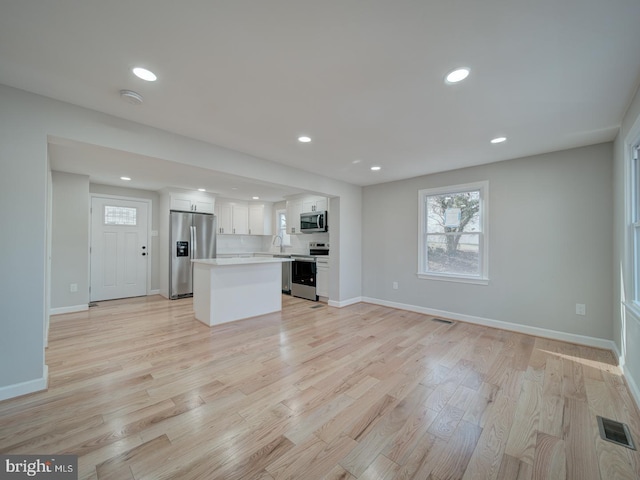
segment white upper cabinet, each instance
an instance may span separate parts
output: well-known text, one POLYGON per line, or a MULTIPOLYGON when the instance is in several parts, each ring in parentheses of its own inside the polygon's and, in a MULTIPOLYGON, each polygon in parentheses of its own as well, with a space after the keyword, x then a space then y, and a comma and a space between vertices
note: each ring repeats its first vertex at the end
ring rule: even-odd
POLYGON ((272 208, 270 204, 250 204, 246 202, 231 200, 217 200, 215 209, 217 218, 217 233, 222 234, 253 235, 270 235, 272 230, 271 225, 271 216, 272 208))
POLYGON ((234 203, 232 206, 232 233, 237 234, 245 235, 249 234, 249 209, 247 204, 234 203))
POLYGON ((196 198, 194 201, 194 211, 201 213, 209 213, 213 214, 214 210, 215 200, 212 198, 208 199, 196 198))
POLYGON ((199 192, 184 192, 182 193, 172 192, 169 194, 170 198, 170 210, 175 210, 202 213, 214 213, 215 198, 206 194, 199 192))
POLYGON ((221 201, 216 202, 215 210, 217 225, 217 233, 222 234, 229 234, 233 233, 232 214, 232 205, 229 203, 221 201))
POLYGON ((328 202, 326 197, 311 196, 303 198, 302 211, 301 213, 305 213, 319 211, 326 211, 327 209, 328 202))
POLYGON ((287 228, 287 234, 300 234, 300 214, 303 213, 303 203, 302 199, 294 199, 290 200, 287 200, 286 206, 287 228))
POLYGON ((249 235, 272 235, 272 206, 269 204, 249 204, 249 235))
POLYGON ((193 205, 191 199, 187 196, 180 195, 176 194, 172 194, 170 197, 170 209, 172 210, 189 211, 193 211, 193 205))

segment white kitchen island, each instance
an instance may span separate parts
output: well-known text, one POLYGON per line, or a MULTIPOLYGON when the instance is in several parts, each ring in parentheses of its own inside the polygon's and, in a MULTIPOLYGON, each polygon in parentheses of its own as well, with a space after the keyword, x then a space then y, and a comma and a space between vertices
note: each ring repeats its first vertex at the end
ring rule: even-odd
POLYGON ((196 319, 210 326, 282 310, 282 262, 289 262, 293 260, 286 258, 250 257, 248 258, 225 258, 193 260, 193 304, 196 319))

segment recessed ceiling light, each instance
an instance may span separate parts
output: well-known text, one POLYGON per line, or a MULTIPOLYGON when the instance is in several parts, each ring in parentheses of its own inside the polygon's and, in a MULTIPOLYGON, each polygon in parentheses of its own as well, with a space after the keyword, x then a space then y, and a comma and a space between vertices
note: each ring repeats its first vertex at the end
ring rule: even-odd
POLYGON ((302 143, 307 143, 311 142, 311 138, 307 136, 300 136, 299 138, 298 136, 298 141, 302 143))
POLYGON ((497 144, 505 142, 508 139, 505 137, 497 137, 489 141, 493 144, 497 144))
POLYGON ((381 167, 379 166, 372 166, 370 169, 373 171, 377 171, 381 170, 381 167))
POLYGON ((198 191, 203 192, 204 192, 207 190, 203 188, 198 188, 198 191))
POLYGON ((147 69, 140 67, 136 67, 132 69, 132 71, 137 77, 146 81, 152 82, 157 80, 157 76, 154 73, 147 69))
POLYGON ((457 83, 467 78, 470 72, 469 68, 459 68, 450 72, 446 77, 446 83, 451 84, 457 83))
POLYGON ((252 199, 255 200, 259 200, 259 197, 257 196, 253 196, 252 199))
POLYGON ((124 181, 130 181, 131 179, 130 177, 122 176, 119 178, 124 181))

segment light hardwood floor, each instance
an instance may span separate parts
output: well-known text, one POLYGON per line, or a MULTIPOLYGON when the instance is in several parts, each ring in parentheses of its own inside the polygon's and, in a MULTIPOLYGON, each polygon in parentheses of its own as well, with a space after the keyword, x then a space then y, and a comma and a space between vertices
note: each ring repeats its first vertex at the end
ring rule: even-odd
POLYGON ((443 324, 424 315, 367 304, 338 309, 285 296, 283 312, 210 328, 194 319, 190 299, 169 301, 159 296, 102 303, 86 312, 53 317, 47 359, 50 378, 48 391, 0 403, 0 453, 78 454, 81 479, 412 479, 578 479, 640 479, 640 453, 599 439, 596 414, 628 423, 636 442, 640 441, 640 417, 611 352, 462 323, 443 324))

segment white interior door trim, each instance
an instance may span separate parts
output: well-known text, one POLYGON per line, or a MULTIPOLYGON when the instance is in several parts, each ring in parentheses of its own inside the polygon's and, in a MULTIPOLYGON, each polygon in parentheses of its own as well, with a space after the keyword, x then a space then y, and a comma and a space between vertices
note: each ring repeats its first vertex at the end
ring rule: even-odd
MULTIPOLYGON (((91 239, 91 228, 92 230, 91 219, 91 208, 94 198, 101 198, 105 199, 129 201, 143 202, 147 204, 148 211, 147 220, 147 251, 150 260, 157 253, 153 251, 152 243, 152 200, 145 198, 94 193, 90 193, 89 200, 89 217, 88 221, 89 225, 89 239, 91 239)), ((151 269, 152 261, 147 261, 147 276, 146 295, 149 295, 151 290, 151 269)), ((91 262, 89 262, 88 270, 87 274, 91 284, 91 262)), ((91 240, 90 241, 87 247, 87 255, 91 258, 90 248, 91 240)))

